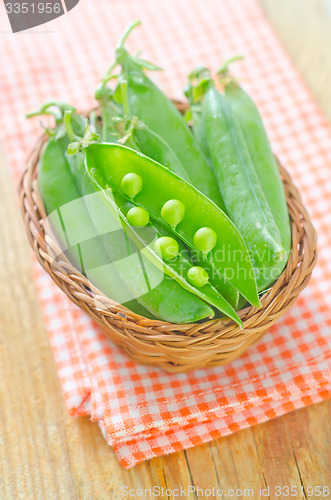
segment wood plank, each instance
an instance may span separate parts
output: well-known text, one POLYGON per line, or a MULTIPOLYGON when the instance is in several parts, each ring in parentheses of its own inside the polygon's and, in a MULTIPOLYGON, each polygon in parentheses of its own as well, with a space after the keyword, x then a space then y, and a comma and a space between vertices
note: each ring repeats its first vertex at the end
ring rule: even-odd
POLYGON ((245 498, 249 497, 253 498, 257 497, 261 487, 266 487, 264 476, 259 457, 251 431, 248 429, 222 439, 211 442, 209 448, 214 461, 218 476, 220 487, 224 493, 230 490, 236 490, 240 489, 243 493, 237 492, 236 498, 245 498), (252 490, 255 495, 250 495, 252 490))
POLYGON ((282 495, 282 488, 289 486, 293 486, 298 493, 297 498, 306 498, 301 491, 302 484, 301 479, 301 474, 298 469, 292 444, 287 427, 287 417, 268 422, 261 426, 257 426, 252 429, 252 432, 266 483, 270 489, 269 498, 273 500, 287 495, 282 495))
POLYGON ((286 49, 326 116, 331 122, 331 105, 330 90, 331 60, 330 56, 331 36, 330 30, 331 16, 331 0, 258 0, 262 6, 286 49))

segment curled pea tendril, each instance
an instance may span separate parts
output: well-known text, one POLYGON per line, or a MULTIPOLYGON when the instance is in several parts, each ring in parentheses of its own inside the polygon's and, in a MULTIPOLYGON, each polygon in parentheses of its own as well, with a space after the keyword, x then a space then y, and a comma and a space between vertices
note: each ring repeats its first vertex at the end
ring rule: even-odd
POLYGON ((64 116, 64 124, 68 137, 71 142, 68 147, 67 152, 69 155, 74 154, 80 151, 87 146, 92 143, 100 141, 100 136, 92 131, 91 130, 88 120, 82 117, 81 117, 85 124, 85 128, 83 137, 76 134, 73 129, 72 122, 73 110, 66 110, 64 116))
POLYGON ((243 60, 245 56, 239 55, 237 55, 230 58, 223 63, 217 72, 217 74, 222 85, 225 86, 229 84, 230 83, 237 83, 234 77, 230 74, 229 70, 229 66, 234 62, 236 61, 243 60))

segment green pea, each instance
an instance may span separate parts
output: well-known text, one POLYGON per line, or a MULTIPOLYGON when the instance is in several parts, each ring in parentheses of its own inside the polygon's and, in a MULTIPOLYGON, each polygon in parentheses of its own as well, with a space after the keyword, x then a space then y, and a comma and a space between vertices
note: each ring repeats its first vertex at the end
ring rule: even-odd
POLYGON ((175 226, 180 223, 183 219, 185 214, 185 205, 179 200, 175 199, 171 199, 166 202, 163 206, 161 210, 161 216, 164 221, 171 226, 175 226))
POLYGON ((178 255, 179 249, 179 247, 177 241, 173 238, 165 236, 158 238, 155 242, 154 246, 156 253, 160 256, 165 260, 170 260, 174 258, 178 255))
POLYGON ((202 287, 208 283, 209 277, 209 276, 206 270, 199 266, 195 266, 190 268, 187 274, 188 279, 190 283, 194 286, 199 288, 202 287))
POLYGON ((124 194, 130 198, 132 198, 138 194, 142 189, 142 180, 140 176, 138 174, 134 173, 127 173, 123 178, 121 182, 121 188, 124 194))
POLYGON ((149 222, 149 216, 148 211, 141 207, 132 207, 127 213, 127 218, 130 224, 130 225, 135 226, 142 227, 146 226, 149 222))
POLYGON ((212 229, 208 227, 202 227, 194 234, 193 242, 196 248, 200 251, 206 254, 210 252, 215 246, 217 242, 217 236, 216 232, 212 229))

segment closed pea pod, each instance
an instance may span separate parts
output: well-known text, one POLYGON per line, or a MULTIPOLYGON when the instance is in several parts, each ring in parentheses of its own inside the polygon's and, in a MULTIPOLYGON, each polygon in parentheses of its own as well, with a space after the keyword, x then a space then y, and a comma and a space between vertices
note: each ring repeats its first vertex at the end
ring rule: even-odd
POLYGON ((158 134, 136 117, 132 117, 127 94, 127 84, 122 82, 118 89, 119 93, 125 102, 125 109, 120 108, 114 101, 114 96, 111 90, 106 86, 107 78, 100 85, 97 90, 96 95, 99 101, 100 108, 103 124, 107 124, 103 128, 103 142, 117 142, 124 143, 131 148, 142 152, 153 159, 157 161, 184 179, 189 181, 189 176, 175 152, 167 142, 158 134))
POLYGON ((184 179, 189 181, 189 176, 175 152, 165 140, 158 134, 147 127, 139 128, 138 127, 134 129, 133 134, 140 151, 146 155, 153 159, 184 179))
MULTIPOLYGON (((243 133, 250 155, 254 160, 253 164, 259 179, 261 186, 271 210, 280 233, 284 249, 288 254, 291 248, 291 232, 288 211, 285 194, 278 167, 277 162, 271 148, 269 140, 260 114, 255 104, 246 92, 232 79, 225 75, 224 82, 225 90, 224 94, 232 109, 237 119, 243 133)), ((227 71, 223 70, 222 74, 227 71)))
MULTIPOLYGON (((110 266, 104 266, 110 262, 92 223, 90 216, 83 203, 78 202, 81 196, 70 170, 65 154, 68 143, 68 138, 58 139, 51 137, 42 153, 38 174, 38 183, 40 192, 49 220, 56 231, 57 235, 65 246, 65 253, 76 267, 87 274, 90 281, 102 292, 114 300, 121 302, 123 298, 131 295, 124 284, 116 270, 110 266), (71 217, 75 219, 75 233, 80 236, 81 242, 88 236, 94 235, 93 248, 85 246, 83 268, 77 245, 67 247, 67 241, 61 225, 57 222, 62 220, 61 213, 64 207, 70 207, 71 217)), ((150 316, 149 312, 133 298, 127 299, 122 304, 133 311, 144 316, 150 316)))
POLYGON ((154 219, 164 223, 161 215, 163 206, 170 200, 179 199, 185 206, 185 215, 183 219, 175 228, 171 225, 167 227, 195 252, 203 267, 208 266, 211 283, 218 276, 225 277, 228 282, 239 290, 252 304, 259 306, 259 302, 254 274, 250 257, 244 242, 237 229, 227 216, 210 200, 192 186, 159 164, 147 157, 121 145, 109 144, 91 145, 86 150, 87 168, 93 182, 103 189, 107 185, 124 195, 121 187, 122 179, 129 173, 134 173, 142 179, 142 189, 134 198, 134 203, 138 206, 145 208, 154 219), (196 249, 194 242, 194 236, 200 227, 210 227, 216 232, 217 236, 215 247, 206 255, 196 249))
POLYGON ((283 248, 280 233, 261 186, 250 156, 242 131, 230 106, 224 97, 216 90, 214 86, 210 85, 203 98, 202 107, 202 117, 206 133, 208 149, 214 165, 217 178, 227 212, 241 233, 252 254, 257 275, 258 290, 263 290, 273 283, 284 267, 286 260, 286 253, 283 248))
POLYGON ((125 39, 130 32, 138 23, 134 23, 124 35, 116 51, 116 62, 122 66, 122 73, 120 78, 119 85, 124 83, 128 101, 126 104, 132 115, 136 116, 154 132, 163 138, 170 146, 180 161, 190 182, 218 205, 223 206, 222 200, 216 183, 214 174, 205 157, 203 152, 190 131, 186 121, 173 104, 164 94, 145 74, 143 68, 151 65, 129 54, 123 46, 125 39))
MULTIPOLYGON (((117 142, 124 143, 131 148, 142 152, 148 156, 162 164, 181 177, 189 182, 189 176, 175 152, 165 140, 158 134, 136 117, 131 117, 130 109, 123 110, 114 102, 114 98, 111 90, 107 87, 105 82, 99 86, 96 93, 99 102, 103 125, 102 130, 102 136, 103 142, 117 142)), ((124 86, 123 93, 127 93, 127 85, 124 86)))
MULTIPOLYGON (((204 67, 198 67, 190 73, 186 87, 184 92, 189 102, 189 106, 185 114, 185 118, 190 124, 194 135, 201 148, 204 152, 206 158, 215 175, 215 171, 211 159, 210 160, 207 144, 206 133, 202 118, 201 117, 201 100, 204 90, 209 83, 211 77, 208 69, 204 67)), ((223 200, 222 210, 226 212, 226 208, 223 200)))

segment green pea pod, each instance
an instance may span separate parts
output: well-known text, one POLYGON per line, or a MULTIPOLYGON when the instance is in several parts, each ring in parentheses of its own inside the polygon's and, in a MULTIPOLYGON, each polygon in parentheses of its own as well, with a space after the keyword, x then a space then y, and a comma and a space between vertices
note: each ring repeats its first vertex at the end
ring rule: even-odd
MULTIPOLYGON (((94 172, 90 175, 99 191, 103 195, 108 207, 115 216, 119 216, 122 221, 124 229, 134 243, 134 248, 138 247, 143 258, 145 266, 148 267, 147 262, 150 262, 149 272, 163 272, 168 276, 177 282, 178 286, 185 292, 189 292, 212 305, 220 311, 235 321, 238 325, 242 326, 241 320, 233 308, 213 287, 206 283, 201 286, 196 286, 188 281, 186 277, 187 271, 192 268, 192 264, 180 254, 172 256, 171 260, 163 260, 155 251, 155 245, 162 233, 157 231, 154 225, 148 228, 144 228, 143 234, 139 229, 130 227, 127 217, 125 217, 123 209, 119 211, 119 202, 118 197, 114 197, 111 189, 105 187, 104 179, 102 179, 98 172, 94 172)), ((179 300, 178 293, 173 297, 173 301, 179 300)), ((172 238, 168 238, 172 243, 176 240, 172 238)), ((132 272, 131 280, 135 279, 132 272)))
MULTIPOLYGON (((143 228, 135 228, 141 241, 148 247, 152 239, 151 234, 157 238, 156 242, 165 237, 176 242, 178 246, 178 254, 167 263, 171 270, 171 274, 175 273, 178 281, 182 284, 184 279, 189 275, 190 269, 192 269, 192 262, 188 252, 182 241, 178 239, 169 238, 169 230, 163 225, 153 220, 153 224, 143 228)), ((224 298, 220 294, 208 281, 206 284, 194 289, 194 293, 201 298, 218 309, 220 312, 224 313, 235 321, 242 327, 242 324, 232 305, 224 298)), ((121 195, 114 193, 114 200, 121 213, 126 217, 130 208, 135 207, 135 205, 126 201, 121 195)), ((192 287, 186 282, 183 287, 192 290, 192 287)))
MULTIPOLYGON (((122 145, 110 144, 92 144, 85 149, 87 169, 91 179, 97 187, 104 190, 110 187, 126 197, 136 205, 146 209, 151 216, 162 224, 169 223, 165 226, 181 239, 198 257, 202 264, 207 264, 215 276, 221 276, 238 290, 250 302, 258 308, 260 304, 251 259, 242 237, 230 219, 209 199, 192 186, 153 160, 122 145), (171 215, 172 207, 166 207, 166 203, 175 199, 175 208, 184 206, 184 212, 181 217, 176 213, 171 215), (207 229, 206 234, 200 239, 201 229, 207 229), (170 215, 170 219, 162 212, 163 208, 170 215)), ((213 275, 209 279, 213 284, 213 275)))
MULTIPOLYGON (((142 153, 161 164, 185 180, 187 181, 185 173, 176 155, 168 145, 162 138, 146 127, 135 127, 134 125, 130 125, 129 129, 133 128, 128 136, 130 141, 126 141, 126 145, 137 151, 142 153)), ((215 285, 219 292, 231 306, 237 309, 239 300, 239 292, 228 282, 223 278, 219 276, 214 276, 213 280, 215 285)), ((195 254, 192 257, 197 264, 201 264, 201 260, 195 254)))
POLYGON ((287 257, 283 247, 279 231, 259 181, 241 129, 227 100, 211 85, 204 95, 202 103, 202 116, 206 133, 208 149, 214 165, 218 182, 229 216, 236 225, 252 254, 257 277, 258 290, 263 290, 272 284, 284 268, 287 257))
MULTIPOLYGON (((211 75, 209 69, 205 67, 196 67, 190 74, 188 78, 188 82, 185 88, 184 92, 189 102, 189 106, 185 113, 185 118, 190 124, 193 132, 208 161, 211 163, 209 156, 205 129, 201 117, 201 103, 203 95, 206 89, 210 85, 211 75)), ((225 210, 225 207, 221 209, 225 210)))
POLYGON ((189 177, 175 152, 166 142, 162 137, 147 127, 135 127, 133 133, 139 148, 142 153, 160 163, 173 172, 184 179, 189 183, 189 177))
MULTIPOLYGON (((182 165, 177 156, 172 149, 161 137, 139 121, 136 117, 126 119, 122 117, 118 116, 116 122, 116 128, 119 140, 125 139, 125 144, 134 150, 142 152, 151 158, 157 161, 181 177, 188 180, 186 173, 182 165)), ((224 299, 234 308, 237 309, 239 298, 239 292, 229 283, 224 280, 224 278, 217 276, 215 280, 215 285, 224 299)), ((107 116, 109 108, 109 101, 112 101, 112 94, 101 86, 97 93, 100 104, 101 114, 108 123, 111 123, 110 117, 107 116)), ((122 91, 122 95, 124 99, 127 94, 126 86, 122 91)), ((214 305, 215 295, 213 292, 210 304, 214 305)), ((111 106, 111 114, 116 106, 111 106)), ((223 308, 223 299, 220 300, 223 308)))
MULTIPOLYGON (((188 181, 188 177, 180 161, 175 153, 169 145, 165 142, 163 138, 154 132, 135 117, 126 119, 122 116, 117 116, 116 125, 114 121, 116 105, 113 101, 113 94, 101 84, 96 92, 100 105, 101 115, 107 124, 111 124, 117 131, 118 138, 121 142, 125 138, 125 145, 139 152, 140 151, 163 165, 181 177, 188 181)), ((239 292, 229 283, 224 280, 224 278, 218 276, 214 278, 215 284, 220 293, 232 307, 237 308, 239 299, 239 292)), ((127 101, 127 87, 125 84, 121 89, 121 96, 123 101, 127 101)), ((116 142, 112 140, 108 142, 116 142)), ((200 263, 198 259, 196 263, 200 263)), ((125 108, 129 107, 126 104, 125 108)))
MULTIPOLYGON (((126 140, 126 145, 139 152, 142 144, 160 158, 172 165, 184 174, 183 170, 177 157, 162 139, 144 126, 145 133, 139 133, 140 143, 136 133, 137 118, 123 117, 123 111, 114 101, 113 92, 106 87, 107 77, 99 86, 96 92, 96 97, 98 101, 103 124, 102 129, 102 141, 115 142, 126 140), (151 142, 147 143, 149 138, 151 142)), ((186 290, 179 291, 178 283, 174 282, 166 275, 162 284, 153 287, 149 292, 138 300, 142 300, 145 305, 157 315, 162 318, 169 317, 170 309, 177 315, 178 319, 168 320, 175 322, 184 322, 183 317, 187 317, 189 308, 185 307, 192 299, 186 290)), ((77 182, 83 183, 82 190, 90 189, 91 182, 83 171, 78 174, 77 182)), ((95 223, 99 228, 101 223, 110 218, 107 214, 107 207, 103 207, 104 214, 96 217, 95 223)), ((157 268, 152 265, 148 266, 146 260, 143 268, 149 267, 149 279, 153 281, 153 274, 158 273, 157 268)), ((120 88, 123 101, 127 101, 127 89, 125 85, 120 88)), ((129 254, 135 253, 137 248, 127 242, 127 249, 129 254)), ((135 287, 136 277, 134 271, 130 281, 131 287, 135 287)), ((107 250, 114 255, 114 242, 110 242, 107 250)), ((197 320, 193 313, 194 307, 193 303, 191 321, 197 320)), ((122 269, 123 276, 127 275, 129 269, 122 269)), ((114 193, 108 191, 108 195, 113 199, 114 193)), ((118 196, 115 203, 119 205, 121 200, 118 196)), ((209 308, 209 317, 213 316, 213 311, 209 308)), ((135 289, 136 296, 142 295, 135 289)), ((94 213, 96 206, 94 210, 90 208, 90 213, 94 213)), ((124 107, 128 112, 128 103, 124 107)), ((219 299, 223 306, 223 298, 219 299)), ((237 304, 235 295, 234 303, 237 304)), ((121 247, 125 247, 124 241, 121 247)), ((212 302, 216 299, 212 296, 212 302)))
POLYGON ((39 189, 47 214, 49 214, 69 202, 78 198, 79 194, 72 180, 64 154, 64 148, 59 141, 51 137, 48 141, 42 153, 38 173, 38 183, 39 189), (62 188, 66 185, 66 189, 62 188))
POLYGON ((288 211, 284 189, 279 173, 277 162, 271 148, 270 144, 262 119, 258 110, 254 103, 247 93, 234 81, 230 81, 225 86, 225 96, 229 103, 238 121, 245 139, 249 153, 251 157, 262 188, 273 215, 281 236, 283 247, 288 256, 291 248, 291 231, 288 211))
POLYGON ((122 80, 125 80, 127 87, 129 106, 131 113, 143 122, 153 131, 162 137, 174 151, 184 168, 188 177, 194 186, 217 204, 222 206, 222 200, 216 183, 214 174, 203 153, 191 132, 184 118, 169 99, 165 95, 145 74, 140 63, 127 52, 121 45, 116 51, 117 63, 122 66, 122 80))
MULTIPOLYGON (((69 166, 65 156, 65 151, 69 141, 65 139, 58 140, 50 138, 43 151, 38 172, 38 183, 41 196, 44 202, 45 208, 51 222, 61 240, 64 245, 65 251, 71 261, 76 267, 86 271, 91 282, 106 295, 121 303, 122 297, 131 296, 125 288, 117 272, 107 264, 109 260, 97 238, 93 238, 93 246, 89 249, 85 246, 83 266, 81 258, 82 249, 76 244, 71 245, 68 239, 68 232, 65 231, 67 223, 63 226, 63 218, 68 224, 73 223, 75 228, 75 233, 78 239, 82 241, 89 237, 95 236, 95 229, 92 225, 89 215, 80 199, 80 194, 70 172, 69 166), (104 264, 101 269, 101 263, 104 264)), ((124 305, 135 312, 144 316, 149 315, 148 311, 133 299, 125 301, 124 305)))
MULTIPOLYGON (((163 320, 178 323, 186 323, 214 316, 214 312, 207 304, 166 276, 162 273, 138 252, 137 246, 129 240, 118 216, 118 210, 111 211, 98 194, 86 172, 83 152, 68 157, 72 174, 98 233, 104 235, 103 242, 106 252, 110 257, 127 288, 137 297, 137 302, 157 317, 163 320)), ((120 203, 120 198, 116 198, 115 206, 120 203)), ((112 199, 112 193, 108 190, 108 197, 112 199)))

